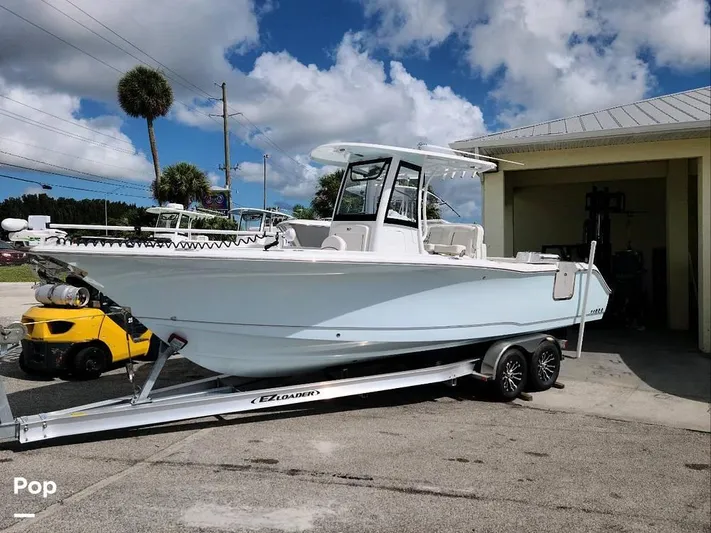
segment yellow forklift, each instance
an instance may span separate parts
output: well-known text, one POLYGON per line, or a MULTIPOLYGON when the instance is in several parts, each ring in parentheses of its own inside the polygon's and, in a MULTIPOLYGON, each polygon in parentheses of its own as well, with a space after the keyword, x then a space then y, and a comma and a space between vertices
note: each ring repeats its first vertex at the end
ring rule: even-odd
POLYGON ((146 360, 156 360, 161 341, 125 309, 77 275, 69 274, 65 280, 44 284, 35 289, 35 299, 40 303, 28 309, 23 315, 21 321, 27 327, 28 333, 22 343, 19 366, 27 375, 44 376, 57 376, 68 375, 80 380, 97 378, 103 373, 126 363, 129 359, 146 360))

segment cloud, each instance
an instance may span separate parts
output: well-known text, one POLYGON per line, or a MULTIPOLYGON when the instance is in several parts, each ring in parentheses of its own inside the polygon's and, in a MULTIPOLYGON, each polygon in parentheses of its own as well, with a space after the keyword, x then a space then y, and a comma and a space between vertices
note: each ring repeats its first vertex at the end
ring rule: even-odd
MULTIPOLYGON (((174 90, 176 101, 168 117, 172 120, 210 130, 219 129, 220 121, 206 114, 221 113, 221 103, 205 99, 220 94, 214 83, 227 82, 230 111, 244 113, 231 119, 231 128, 237 137, 271 156, 268 185, 286 195, 307 199, 324 170, 309 164, 308 152, 318 144, 340 140, 359 140, 415 146, 418 140, 446 144, 454 138, 484 131, 482 111, 446 87, 428 87, 397 62, 382 63, 369 55, 359 33, 347 33, 334 52, 334 65, 324 69, 302 63, 286 51, 261 53, 248 73, 232 68, 228 57, 260 47, 259 18, 279 7, 275 1, 263 2, 258 9, 252 0, 214 0, 207 11, 202 0, 184 0, 178 10, 170 0, 155 0, 147 4, 138 0, 50 0, 28 4, 22 0, 8 0, 2 5, 74 45, 68 45, 6 11, 0 11, 0 68, 6 85, 25 93, 42 95, 41 100, 61 100, 61 116, 77 122, 80 99, 88 98, 105 103, 109 111, 122 115, 116 103, 115 87, 122 73, 141 60, 156 65, 144 52, 161 62, 174 90), (118 45, 114 46, 91 31, 118 45)), ((114 153, 107 162, 150 177, 144 154, 114 153)), ((76 140, 63 140, 61 152, 106 162, 105 149, 69 147, 76 140)), ((121 137, 119 117, 103 116, 92 124, 121 137)), ((261 169, 253 169, 243 166, 243 179, 261 180, 261 169)), ((98 172, 96 164, 71 158, 74 167, 98 172)), ((56 133, 46 133, 43 145, 55 149, 56 133)), ((51 162, 68 162, 55 153, 51 162)), ((115 142, 133 152, 133 146, 115 142)))
POLYGON ((208 172, 207 175, 209 181, 211 185, 218 185, 223 186, 224 184, 225 179, 224 175, 221 175, 214 172, 208 172))
MULTIPOLYGON (((365 49, 359 34, 347 33, 335 51, 335 63, 326 70, 302 63, 286 52, 266 53, 259 56, 246 78, 260 89, 253 94, 244 95, 239 90, 230 98, 231 106, 245 115, 235 117, 231 124, 236 137, 270 154, 268 183, 269 187, 279 187, 282 193, 289 196, 306 197, 312 194, 318 179, 324 172, 309 164, 308 153, 319 144, 338 141, 362 141, 414 147, 421 141, 445 145, 453 139, 485 131, 483 116, 480 109, 447 87, 438 86, 431 88, 408 72, 400 62, 392 61, 386 64, 371 57, 365 49), (254 125, 269 125, 256 130, 254 125)), ((181 109, 175 114, 178 119, 190 124, 211 127, 209 119, 203 114, 181 109)), ((243 163, 239 174, 247 181, 262 181, 262 167, 260 163, 243 163)), ((217 108, 203 109, 204 112, 219 112, 217 108)))
POLYGON ((370 46, 383 47, 396 54, 411 52, 425 54, 453 35, 467 46, 466 60, 475 72, 497 84, 491 94, 503 108, 498 119, 505 125, 531 123, 644 98, 657 83, 652 72, 661 65, 676 71, 708 70, 710 66, 711 30, 709 23, 709 6, 707 0, 654 0, 619 2, 614 0, 362 0, 366 16, 376 25, 366 39, 370 46))
MULTIPOLYGON (((145 154, 134 147, 130 138, 120 131, 121 119, 116 116, 101 116, 89 119, 77 118, 80 108, 80 98, 63 93, 13 86, 0 78, 0 168, 5 163, 97 179, 86 174, 104 177, 138 181, 149 181, 152 175, 152 164, 145 154)), ((18 167, 6 166, 10 170, 20 171, 18 167)))
POLYGON ((34 185, 36 186, 30 186, 28 187, 23 191, 23 195, 38 195, 45 194, 49 195, 50 194, 46 189, 45 191, 42 187, 34 185))
POLYGON ((212 82, 235 83, 242 75, 232 69, 226 57, 227 53, 242 53, 257 45, 259 38, 257 18, 252 0, 211 0, 207 9, 204 0, 181 0, 179 9, 172 0, 123 0, 119 2, 104 0, 53 0, 30 2, 23 0, 7 0, 2 3, 8 9, 74 45, 70 46, 5 10, 0 10, 0 69, 8 83, 19 83, 28 88, 45 89, 90 98, 115 104, 116 85, 121 74, 134 66, 141 60, 153 66, 160 66, 140 50, 146 52, 180 76, 166 70, 166 75, 172 78, 176 100, 189 100, 202 94, 192 85, 197 80, 216 97, 218 90, 212 82), (100 25, 96 19, 119 34, 125 41, 100 25), (111 44, 77 22, 86 26, 117 46, 111 44), (96 61, 80 49, 104 62, 96 61))

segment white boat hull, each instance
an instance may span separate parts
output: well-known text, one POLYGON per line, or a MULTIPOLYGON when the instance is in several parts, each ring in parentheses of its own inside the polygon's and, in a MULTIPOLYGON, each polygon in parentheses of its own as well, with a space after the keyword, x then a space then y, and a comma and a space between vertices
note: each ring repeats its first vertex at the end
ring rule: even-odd
MULTIPOLYGON (((569 300, 552 300, 556 265, 542 265, 535 271, 530 265, 504 266, 494 261, 474 260, 401 263, 394 258, 378 262, 377 258, 353 262, 270 259, 269 252, 254 251, 251 258, 190 257, 190 253, 175 253, 168 257, 104 253, 74 254, 65 250, 53 256, 74 263, 102 285, 105 293, 131 310, 132 314, 165 341, 174 333, 188 340, 188 345, 180 352, 188 359, 215 372, 241 376, 277 376, 404 353, 454 346, 536 331, 549 331, 579 323, 585 275, 582 263, 576 277, 574 296, 569 300)), ((596 270, 590 284, 587 321, 599 319, 607 305, 609 290, 596 270)))

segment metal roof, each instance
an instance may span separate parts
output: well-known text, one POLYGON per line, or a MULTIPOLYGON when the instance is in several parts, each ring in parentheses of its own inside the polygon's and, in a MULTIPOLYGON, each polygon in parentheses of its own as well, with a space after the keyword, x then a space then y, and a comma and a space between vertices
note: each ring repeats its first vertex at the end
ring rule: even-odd
POLYGON ((488 153, 501 153, 533 150, 533 145, 554 143, 560 147, 571 142, 586 145, 611 144, 610 137, 619 138, 613 143, 656 139, 662 134, 667 138, 681 138, 708 134, 711 123, 711 86, 666 95, 592 112, 511 129, 479 137, 450 143, 452 148, 461 149, 482 148, 488 153), (630 135, 637 137, 630 141, 630 135))

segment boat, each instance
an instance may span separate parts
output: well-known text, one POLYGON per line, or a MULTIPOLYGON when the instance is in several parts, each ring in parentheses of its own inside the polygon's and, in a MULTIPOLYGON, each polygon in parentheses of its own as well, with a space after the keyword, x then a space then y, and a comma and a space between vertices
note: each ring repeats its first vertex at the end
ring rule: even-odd
MULTIPOLYGON (((496 168, 495 162, 453 153, 374 144, 341 142, 322 145, 312 150, 311 157, 317 163, 342 167, 345 171, 327 236, 318 248, 295 246, 291 232, 285 232, 272 244, 247 247, 228 242, 80 242, 69 237, 42 237, 29 252, 66 265, 130 308, 133 315, 166 342, 177 336, 184 341, 180 355, 216 373, 249 377, 274 377, 458 346, 478 345, 516 336, 551 331, 602 318, 611 291, 591 258, 589 263, 560 261, 557 256, 521 251, 514 257, 487 257, 483 229, 479 224, 427 224, 425 199, 431 179, 469 174, 473 177, 496 168), (398 195, 398 182, 416 185, 416 194, 398 195)), ((41 217, 29 223, 40 233, 62 224, 41 224, 41 217)))
POLYGON ((182 204, 169 202, 164 206, 153 206, 146 209, 147 214, 148 213, 157 215, 154 234, 154 239, 164 239, 173 241, 194 240, 203 241, 208 239, 205 236, 192 232, 194 221, 212 219, 220 215, 205 211, 191 210, 186 209, 182 204), (183 230, 178 232, 163 232, 162 229, 183 230))
POLYGON ((282 221, 294 219, 291 215, 272 209, 266 209, 247 207, 239 207, 230 210, 229 213, 233 218, 237 224, 237 242, 244 247, 262 247, 267 244, 275 241, 277 237, 277 226, 282 221))
POLYGON ((324 240, 328 237, 331 224, 331 220, 319 219, 300 219, 292 218, 281 222, 275 227, 282 237, 281 247, 310 248, 320 248, 324 240))

